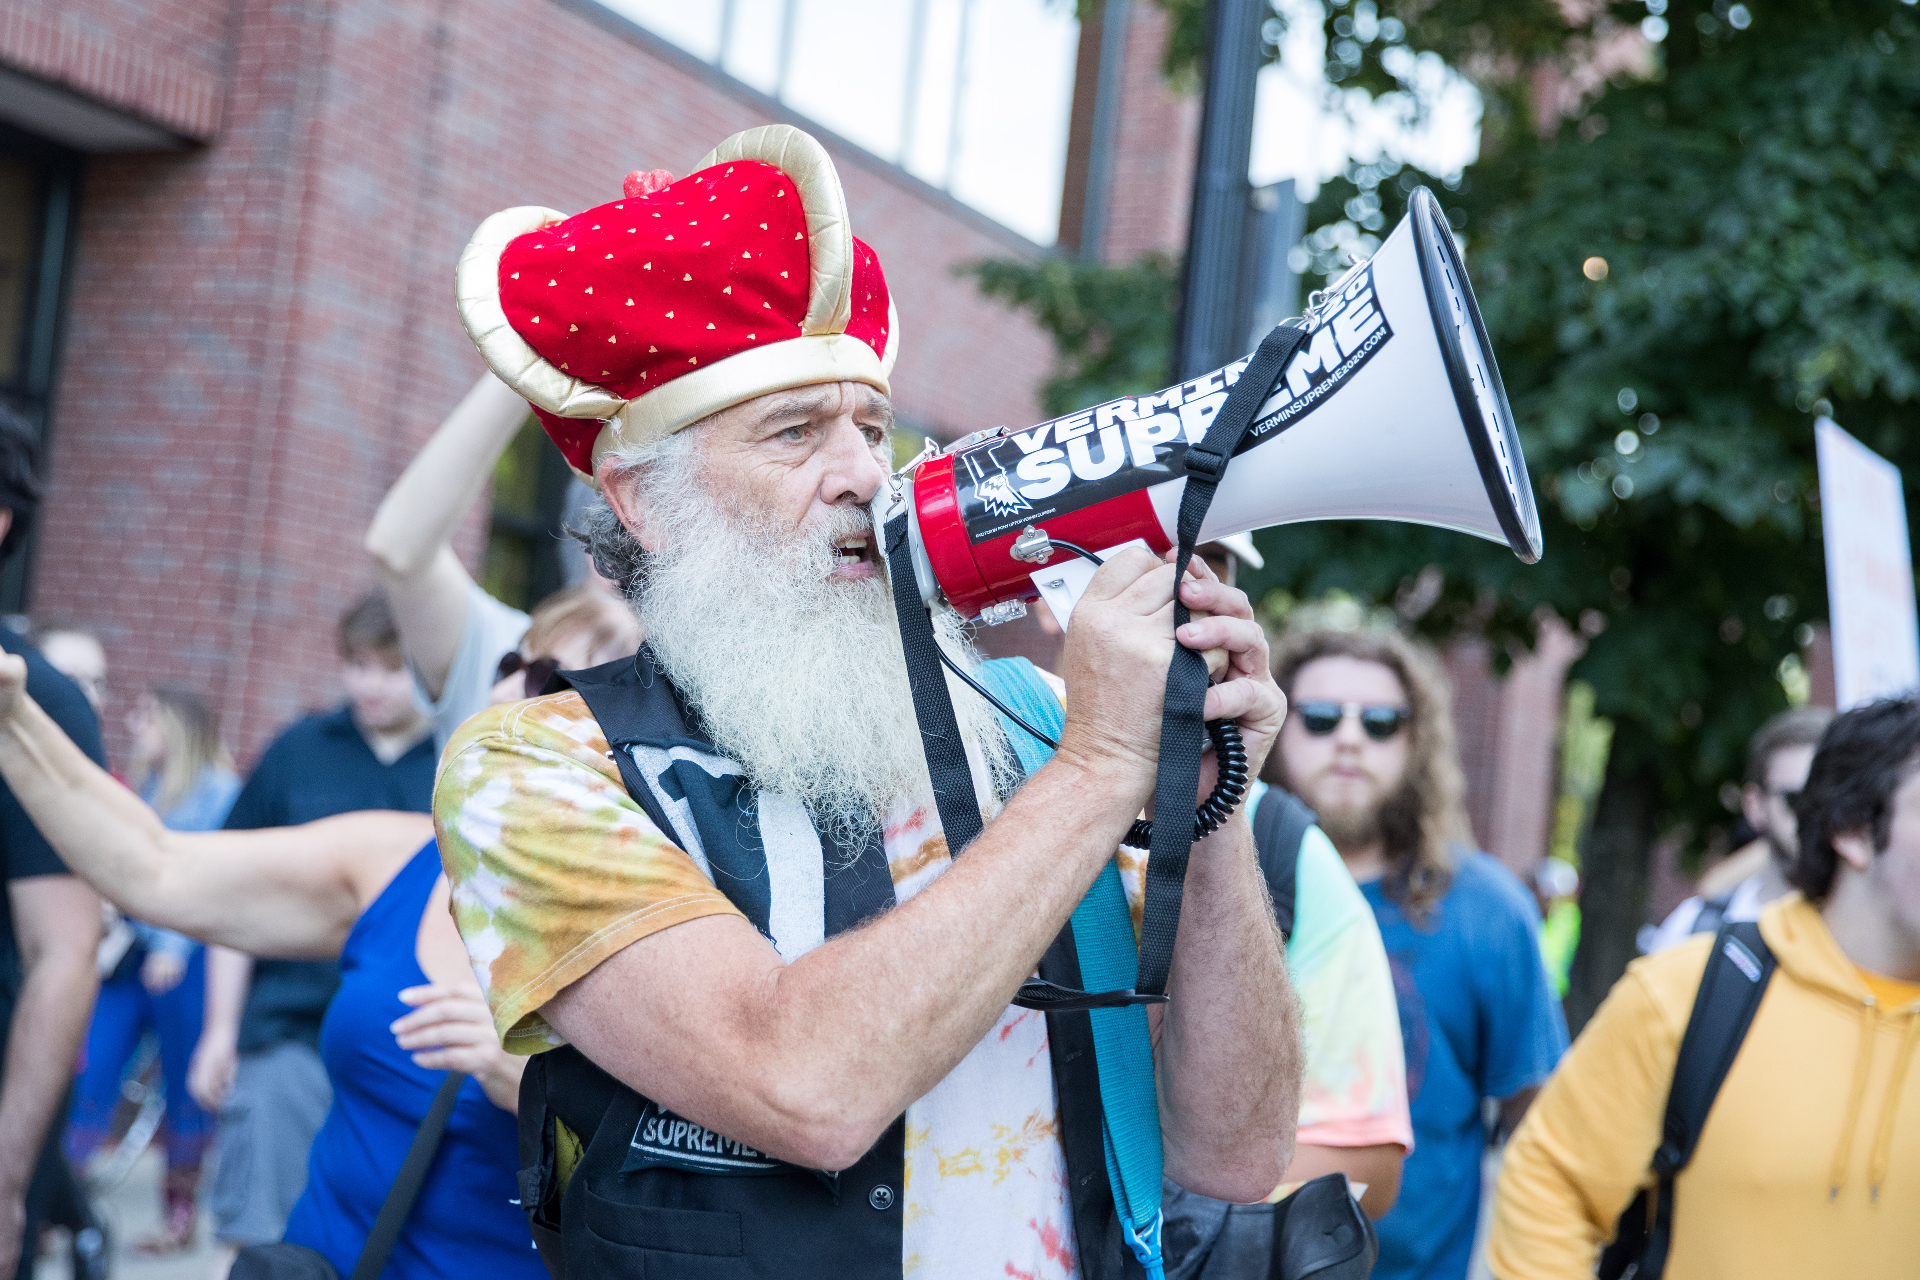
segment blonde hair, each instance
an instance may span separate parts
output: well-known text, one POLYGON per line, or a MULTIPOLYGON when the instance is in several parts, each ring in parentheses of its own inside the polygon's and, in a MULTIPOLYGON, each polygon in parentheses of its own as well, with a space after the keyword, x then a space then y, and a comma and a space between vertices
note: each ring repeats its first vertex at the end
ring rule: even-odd
MULTIPOLYGON (((209 704, 196 692, 180 685, 162 685, 150 690, 151 711, 165 746, 165 756, 158 766, 158 785, 152 800, 154 810, 164 816, 187 797, 208 769, 232 770, 233 761, 220 737, 218 722, 209 704)), ((151 761, 142 761, 143 773, 134 779, 136 789, 144 792, 154 776, 155 768, 151 761)))
POLYGON ((612 643, 637 635, 638 625, 627 603, 594 586, 584 584, 557 591, 535 607, 519 650, 530 658, 550 657, 562 639, 584 633, 588 639, 587 652, 593 653, 612 643))
POLYGON ((1323 657, 1345 657, 1377 663, 1395 673, 1405 691, 1410 712, 1407 773, 1399 790, 1383 803, 1380 822, 1389 870, 1382 886, 1411 919, 1423 920, 1451 886, 1455 863, 1452 846, 1472 839, 1464 803, 1465 784, 1455 739, 1449 688, 1433 651, 1389 627, 1366 625, 1355 628, 1312 626, 1286 631, 1273 648, 1272 669, 1276 682, 1291 699, 1293 683, 1302 667, 1323 657))

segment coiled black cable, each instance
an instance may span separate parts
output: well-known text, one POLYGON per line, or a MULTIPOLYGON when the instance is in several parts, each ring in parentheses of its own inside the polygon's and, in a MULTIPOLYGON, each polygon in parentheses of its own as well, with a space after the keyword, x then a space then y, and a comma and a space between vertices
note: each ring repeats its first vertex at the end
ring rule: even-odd
MULTIPOLYGON (((1197 809, 1193 821, 1195 842, 1206 837, 1223 826, 1244 799, 1250 782, 1246 750, 1237 724, 1231 720, 1214 720, 1205 725, 1215 748, 1219 776, 1211 793, 1197 809)), ((936 645, 942 663, 968 686, 1029 735, 1055 751, 1059 743, 1040 731, 966 672, 940 646, 936 645)), ((1143 850, 1151 847, 1153 827, 1151 819, 1135 819, 1120 843, 1143 850)), ((1096 554, 1078 545, 1058 539, 1049 539, 1052 547, 1068 551, 1100 565, 1104 563, 1096 554)))

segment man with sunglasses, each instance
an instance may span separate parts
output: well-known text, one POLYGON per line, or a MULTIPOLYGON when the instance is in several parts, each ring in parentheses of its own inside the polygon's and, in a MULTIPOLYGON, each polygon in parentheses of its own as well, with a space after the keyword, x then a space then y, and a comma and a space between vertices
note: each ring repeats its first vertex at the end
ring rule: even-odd
POLYGON ((1803 707, 1781 712, 1769 719, 1749 742, 1741 799, 1742 813, 1757 838, 1721 866, 1747 868, 1732 887, 1691 897, 1674 910, 1657 929, 1643 934, 1645 953, 1661 952, 1697 933, 1714 933, 1723 922, 1757 921, 1763 908, 1790 891, 1788 875, 1798 851, 1797 825, 1793 807, 1806 781, 1817 744, 1834 716, 1831 708, 1803 707))
POLYGON ((1531 893, 1501 862, 1471 848, 1446 685, 1433 657, 1396 632, 1382 628, 1297 627, 1274 645, 1273 671, 1292 708, 1267 767, 1266 778, 1300 796, 1312 809, 1372 907, 1392 967, 1404 1046, 1415 1145, 1404 1163, 1398 1201, 1377 1224, 1381 1250, 1373 1275, 1388 1280, 1464 1280, 1469 1268, 1479 1210, 1482 1156, 1488 1142, 1482 1102, 1499 1102, 1499 1134, 1510 1132, 1566 1047, 1566 1029, 1538 947, 1539 918, 1531 893))

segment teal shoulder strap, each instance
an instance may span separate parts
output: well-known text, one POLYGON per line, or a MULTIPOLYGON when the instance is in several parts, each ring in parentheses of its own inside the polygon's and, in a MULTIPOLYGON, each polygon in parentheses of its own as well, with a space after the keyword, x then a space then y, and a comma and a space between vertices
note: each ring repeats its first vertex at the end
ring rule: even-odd
MULTIPOLYGON (((1109 1176, 1127 1240, 1151 1280, 1161 1280, 1161 1201, 1163 1155, 1146 1008, 1139 1005, 1090 1009, 1105 1125, 1105 1148, 1109 1176)), ((1116 864, 1109 860, 1071 917, 1071 926, 1085 989, 1092 991, 1126 989, 1134 982, 1138 963, 1131 913, 1116 864)), ((1064 707, 1031 662, 1021 657, 984 662, 974 674, 981 683, 1031 724, 1057 741, 1064 726, 1064 707)), ((1030 776, 1051 759, 1053 750, 1002 716, 1002 724, 1024 772, 1030 776)))

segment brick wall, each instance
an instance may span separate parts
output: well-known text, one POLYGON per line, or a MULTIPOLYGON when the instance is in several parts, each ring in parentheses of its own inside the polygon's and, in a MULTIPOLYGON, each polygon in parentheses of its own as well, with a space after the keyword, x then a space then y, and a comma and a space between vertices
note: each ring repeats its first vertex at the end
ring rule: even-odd
POLYGON ((90 0, 82 5, 65 0, 10 0, 0 12, 0 62, 158 124, 189 140, 204 141, 217 133, 222 105, 230 0, 90 0))
MULTIPOLYGON (((211 145, 184 154, 94 157, 86 177, 53 428, 52 479, 31 607, 37 619, 91 626, 103 636, 124 695, 161 680, 184 680, 216 696, 232 742, 248 757, 289 717, 335 698, 332 622, 374 579, 358 541, 385 487, 482 368, 451 307, 452 263, 481 218, 511 204, 545 204, 570 213, 617 196, 626 171, 662 166, 682 175, 722 136, 782 116, 778 108, 701 65, 570 0, 230 0, 65 0, 60 22, 117 38, 152 25, 157 44, 224 66, 224 117, 211 145)), ((831 140, 857 232, 880 252, 901 311, 902 355, 893 380, 903 419, 943 434, 1039 418, 1034 390, 1051 357, 1043 337, 953 276, 957 263, 1034 247, 895 169, 831 140)), ((480 548, 477 517, 459 542, 470 563, 480 548)))
POLYGON ((1192 179, 1197 159, 1200 101, 1196 93, 1176 92, 1161 73, 1170 19, 1158 5, 1137 0, 1129 6, 1129 24, 1123 63, 1123 94, 1115 133, 1110 200, 1103 255, 1111 262, 1128 262, 1154 249, 1178 256, 1184 253, 1192 196, 1192 179))

